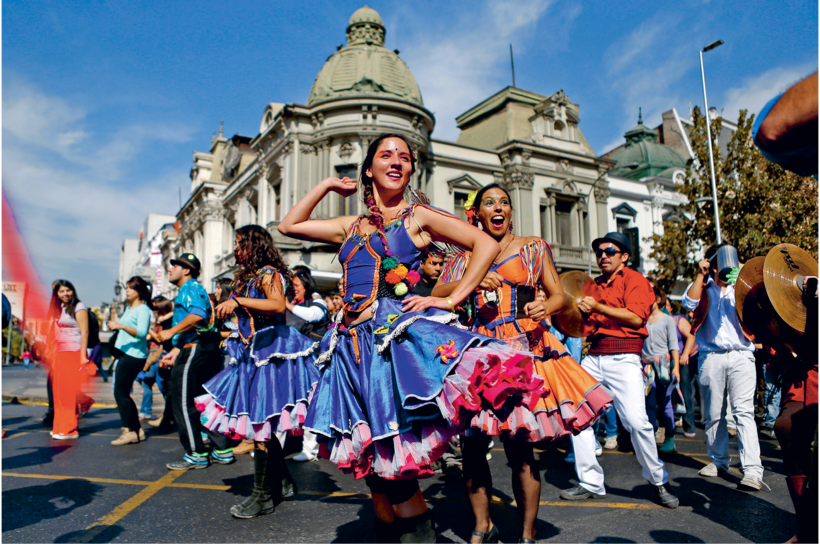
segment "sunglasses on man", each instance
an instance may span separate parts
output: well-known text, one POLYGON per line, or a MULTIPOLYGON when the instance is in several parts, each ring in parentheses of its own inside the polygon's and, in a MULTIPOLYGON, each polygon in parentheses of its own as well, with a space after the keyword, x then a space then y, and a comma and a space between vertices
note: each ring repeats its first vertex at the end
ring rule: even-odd
POLYGON ((596 258, 600 258, 605 253, 609 258, 617 254, 622 253, 618 248, 613 247, 609 247, 604 249, 596 249, 595 252, 596 258))

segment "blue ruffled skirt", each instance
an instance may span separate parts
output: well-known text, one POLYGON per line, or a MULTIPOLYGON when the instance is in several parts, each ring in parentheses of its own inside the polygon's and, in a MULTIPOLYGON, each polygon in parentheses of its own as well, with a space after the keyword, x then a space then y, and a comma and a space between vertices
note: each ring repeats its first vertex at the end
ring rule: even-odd
POLYGON ((463 431, 484 406, 500 414, 511 412, 518 405, 534 405, 546 392, 541 378, 534 373, 531 355, 514 350, 505 343, 464 329, 459 325, 455 314, 435 309, 403 314, 401 301, 380 298, 372 319, 346 329, 338 322, 323 338, 317 363, 324 368, 304 425, 320 435, 320 455, 336 463, 339 468, 360 478, 373 472, 386 479, 404 479, 433 475, 430 464, 443 454, 451 437, 463 431))
POLYGON ((249 346, 245 345, 236 333, 227 339, 224 348, 230 359, 230 364, 203 386, 207 393, 196 398, 196 405, 201 413, 202 425, 211 430, 231 437, 261 441, 270 441, 276 432, 287 432, 292 435, 302 434, 302 428, 313 391, 319 379, 319 372, 314 363, 318 345, 290 326, 275 325, 256 332, 249 346))

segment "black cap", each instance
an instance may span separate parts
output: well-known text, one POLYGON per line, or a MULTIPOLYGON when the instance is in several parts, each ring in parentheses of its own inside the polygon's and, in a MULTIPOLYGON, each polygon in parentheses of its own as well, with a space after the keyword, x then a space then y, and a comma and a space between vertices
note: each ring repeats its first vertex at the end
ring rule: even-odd
POLYGON ((198 259, 194 254, 190 253, 183 253, 176 259, 171 259, 170 262, 171 265, 178 265, 188 269, 194 272, 198 275, 200 273, 201 267, 200 261, 198 259))
POLYGON ((625 234, 618 232, 609 232, 604 237, 596 239, 592 242, 592 247, 593 251, 597 250, 600 244, 604 242, 609 242, 617 246, 622 252, 631 253, 631 246, 630 239, 625 234))

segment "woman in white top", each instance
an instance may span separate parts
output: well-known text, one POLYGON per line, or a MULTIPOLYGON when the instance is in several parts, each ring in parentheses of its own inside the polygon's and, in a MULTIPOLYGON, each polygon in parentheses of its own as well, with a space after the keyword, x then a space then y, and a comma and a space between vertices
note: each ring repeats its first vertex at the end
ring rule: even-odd
POLYGON ((109 321, 109 330, 119 331, 115 346, 124 353, 118 361, 115 373, 114 395, 122 422, 122 435, 110 443, 114 446, 137 443, 145 437, 140 425, 138 410, 130 395, 132 386, 138 374, 144 368, 148 354, 148 343, 147 338, 152 312, 148 304, 151 299, 151 286, 143 278, 133 277, 126 282, 126 299, 130 304, 118 322, 109 321))
POLYGON ((87 372, 88 318, 88 311, 85 305, 79 301, 73 285, 65 280, 59 280, 54 283, 49 316, 53 324, 50 330, 48 345, 52 354, 53 372, 54 415, 52 437, 57 440, 70 440, 78 438, 77 396, 87 372))

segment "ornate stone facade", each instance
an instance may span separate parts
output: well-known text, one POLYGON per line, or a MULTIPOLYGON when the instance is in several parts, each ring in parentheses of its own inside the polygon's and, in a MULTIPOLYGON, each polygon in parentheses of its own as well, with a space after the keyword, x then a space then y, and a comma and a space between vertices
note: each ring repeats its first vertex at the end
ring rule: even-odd
MULTIPOLYGON (((347 28, 348 44, 330 57, 316 78, 307 103, 268 104, 263 111, 259 133, 252 137, 215 135, 209 153, 194 153, 191 195, 178 214, 180 235, 163 246, 169 256, 183 250, 195 252, 203 262, 203 284, 209 288, 216 277, 231 274, 235 229, 254 222, 269 229, 291 267, 300 263, 310 267, 321 288, 332 288, 342 272, 333 246, 298 241, 281 236, 276 228, 280 220, 311 188, 328 176, 356 176, 368 145, 382 132, 399 132, 407 137, 419 158, 411 186, 426 193, 434 205, 459 215, 469 192, 493 182, 510 190, 514 208, 513 222, 516 234, 541 236, 551 243, 559 270, 578 269, 596 271, 589 249, 590 240, 612 230, 607 211, 612 192, 606 173, 616 162, 596 155, 580 131, 580 108, 562 90, 547 96, 508 86, 456 118, 461 134, 457 142, 433 139, 434 115, 425 108, 415 80, 396 52, 384 49, 385 28, 377 12, 365 7, 352 15, 347 28)), ((331 193, 315 208, 314 219, 361 213, 364 208, 355 196, 345 199, 331 193)))

